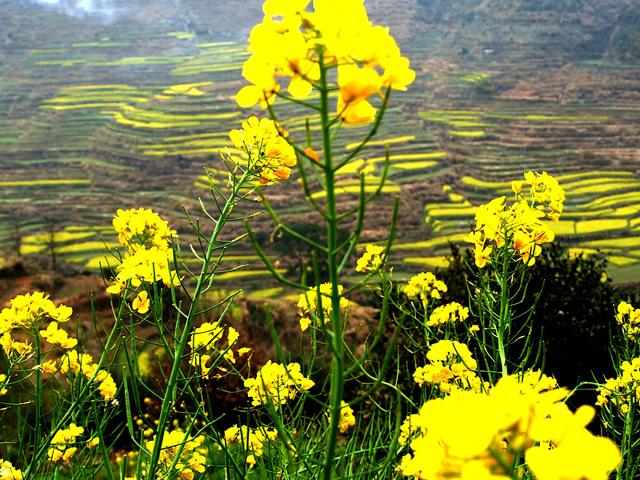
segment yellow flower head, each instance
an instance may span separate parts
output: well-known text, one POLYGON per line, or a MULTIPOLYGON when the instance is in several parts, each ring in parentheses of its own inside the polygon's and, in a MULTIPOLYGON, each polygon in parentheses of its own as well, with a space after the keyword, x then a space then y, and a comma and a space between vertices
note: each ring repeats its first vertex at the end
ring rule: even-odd
MULTIPOLYGON (((160 455, 158 464, 160 472, 166 477, 174 478, 175 474, 179 474, 181 478, 188 479, 195 477, 194 472, 204 473, 207 466, 206 459, 204 455, 205 449, 203 446, 205 439, 204 435, 194 436, 188 435, 180 429, 170 431, 166 431, 163 436, 162 441, 160 455)), ((157 439, 155 435, 151 440, 147 441, 145 445, 148 451, 153 451, 157 439)))
POLYGON ((150 306, 150 299, 148 298, 148 294, 146 290, 143 290, 136 296, 132 303, 132 308, 140 314, 144 314, 148 313, 150 306))
POLYGON ((66 322, 71 318, 72 312, 71 308, 63 305, 57 306, 48 298, 50 297, 42 292, 36 291, 36 292, 19 295, 12 299, 10 303, 10 307, 5 308, 0 311, 0 335, 15 329, 23 329, 27 330, 39 327, 44 320, 52 320, 61 323, 66 322))
POLYGON ((242 75, 250 83, 238 92, 236 99, 241 107, 250 107, 258 103, 264 108, 272 104, 281 89, 280 83, 283 78, 288 81, 288 93, 295 98, 305 98, 319 85, 322 69, 339 68, 337 86, 339 93, 336 111, 344 123, 364 123, 372 121, 376 115, 376 108, 368 101, 369 97, 387 88, 404 90, 415 80, 415 74, 410 67, 408 58, 402 56, 396 42, 385 27, 373 25, 370 21, 363 0, 314 0, 312 10, 308 10, 310 0, 266 0, 263 6, 264 20, 253 28, 250 35, 248 49, 251 55, 244 64, 242 75))
MULTIPOLYGON (((317 319, 323 318, 324 323, 328 324, 331 320, 333 309, 331 297, 332 287, 332 283, 325 283, 317 287, 311 287, 307 292, 300 294, 297 303, 298 313, 301 317, 300 324, 301 330, 304 331, 317 319)), ((340 311, 345 312, 349 307, 349 301, 345 298, 341 296, 339 302, 340 311)), ((343 289, 343 285, 338 285, 338 294, 342 295, 343 289)))
POLYGON ((75 446, 77 437, 84 433, 84 428, 73 423, 71 423, 68 428, 59 430, 55 433, 51 441, 47 454, 48 460, 53 463, 64 462, 69 462, 77 450, 75 446))
POLYGON ((368 272, 373 272, 379 269, 385 261, 384 247, 375 245, 367 244, 365 250, 362 256, 357 260, 356 271, 365 273, 368 272))
POLYGON ((297 393, 307 391, 315 385, 313 381, 307 378, 302 374, 300 365, 297 363, 291 363, 286 366, 268 361, 257 373, 256 378, 250 378, 244 381, 244 386, 249 388, 248 394, 252 401, 252 406, 257 406, 271 403, 277 408, 294 399, 297 393))
POLYGON ((552 230, 542 220, 546 218, 557 221, 564 205, 564 192, 555 179, 546 173, 526 172, 524 181, 514 181, 511 186, 515 194, 515 201, 511 204, 507 204, 506 197, 499 197, 477 208, 475 217, 476 223, 475 229, 465 238, 466 242, 474 244, 475 265, 481 268, 491 262, 496 249, 500 249, 506 246, 527 266, 532 266, 542 250, 541 245, 553 241, 555 236, 552 230), (530 188, 525 196, 525 184, 530 188))
POLYGON ((287 132, 270 119, 264 118, 259 120, 257 117, 253 116, 242 123, 242 130, 231 130, 229 136, 236 148, 246 153, 248 160, 247 169, 258 177, 261 183, 270 183, 289 178, 292 167, 296 165, 297 161, 295 150, 286 140, 287 132))
POLYGON ((12 463, 6 460, 0 459, 0 480, 23 480, 23 475, 22 471, 18 469, 13 467, 12 463))
POLYGON ((235 425, 225 430, 224 435, 227 445, 238 444, 244 447, 248 447, 248 454, 246 460, 252 466, 256 464, 256 457, 261 457, 268 442, 274 442, 278 437, 277 429, 262 427, 252 429, 246 426, 240 426, 235 425))
POLYGON ((447 292, 447 287, 445 283, 440 280, 438 280, 434 274, 430 272, 423 272, 412 277, 407 284, 402 289, 409 299, 412 300, 417 299, 425 306, 427 306, 431 300, 437 300, 442 298, 442 294, 447 292))
POLYGON ((400 444, 408 445, 411 452, 403 457, 397 470, 403 475, 419 479, 444 478, 488 478, 505 479, 512 478, 510 471, 523 453, 528 466, 537 479, 606 479, 620 462, 620 452, 611 440, 592 435, 586 427, 593 417, 593 408, 583 406, 573 413, 563 401, 568 393, 549 384, 543 390, 538 383, 531 385, 534 374, 523 379, 512 376, 503 377, 492 390, 483 392, 459 391, 449 396, 427 401, 417 413, 407 418, 401 429, 400 444))

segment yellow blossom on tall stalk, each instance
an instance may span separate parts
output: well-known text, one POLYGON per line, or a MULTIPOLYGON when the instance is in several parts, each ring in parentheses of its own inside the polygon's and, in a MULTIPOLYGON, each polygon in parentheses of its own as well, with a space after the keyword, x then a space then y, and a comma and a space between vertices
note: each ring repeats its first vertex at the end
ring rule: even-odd
POLYGON ((356 420, 353 409, 343 400, 341 404, 340 416, 339 423, 339 429, 342 434, 346 433, 356 425, 356 420))
POLYGON ((6 374, 0 374, 0 397, 5 395, 9 391, 6 387, 7 383, 8 383, 8 379, 6 374))
POLYGON ((478 392, 487 387, 478 376, 475 371, 477 367, 477 363, 466 345, 456 341, 442 340, 431 346, 426 356, 430 363, 415 370, 413 378, 416 383, 421 386, 426 383, 437 386, 441 392, 449 394, 460 389, 471 390, 478 392))
MULTIPOLYGON (((180 429, 165 432, 162 441, 159 460, 160 471, 168 478, 176 478, 176 475, 185 480, 191 480, 195 477, 196 473, 204 473, 207 467, 206 450, 203 446, 205 439, 203 435, 194 436, 187 435, 180 429)), ((153 451, 156 440, 155 436, 152 440, 147 441, 145 445, 148 451, 153 451)))
POLYGON ((62 462, 69 462, 78 449, 75 445, 77 444, 77 437, 84 433, 84 428, 73 423, 71 423, 68 428, 58 430, 54 435, 51 441, 47 454, 48 460, 53 463, 62 462))
POLYGON ((430 315, 426 326, 435 327, 439 327, 448 324, 454 324, 463 322, 469 317, 469 309, 456 302, 452 302, 435 308, 430 315))
MULTIPOLYGON (((216 363, 220 357, 224 357, 228 362, 235 363, 236 359, 236 354, 232 349, 239 339, 239 334, 233 327, 227 327, 226 332, 224 327, 218 324, 206 322, 196 328, 192 334, 190 343, 191 353, 190 364, 200 369, 202 375, 207 376, 211 370, 210 362, 216 363)), ((248 353, 246 349, 239 349, 238 354, 248 353)), ((224 367, 218 366, 220 370, 225 371, 224 367)))
POLYGON ((291 363, 286 366, 268 361, 257 373, 255 378, 249 378, 244 381, 244 386, 248 388, 248 395, 252 400, 252 405, 257 406, 271 403, 277 408, 295 398, 297 393, 307 391, 315 385, 315 382, 307 378, 302 374, 300 365, 297 363, 291 363))
POLYGON ((542 221, 546 218, 557 222, 564 206, 565 194, 555 178, 546 173, 526 172, 524 181, 514 181, 511 186, 515 194, 515 201, 508 205, 505 197, 500 197, 478 207, 475 215, 476 227, 464 240, 474 245, 475 265, 481 268, 492 262, 496 250, 506 246, 527 266, 534 265, 536 257, 541 254, 541 244, 553 242, 555 235, 549 226, 542 221), (525 184, 529 187, 525 192, 525 184))
POLYGON ((225 430, 224 435, 226 445, 239 444, 246 447, 248 454, 246 458, 247 463, 252 466, 256 464, 256 457, 263 457, 265 445, 270 441, 275 441, 278 437, 277 429, 262 427, 252 429, 246 426, 240 426, 234 425, 225 430))
POLYGON ((116 268, 117 273, 112 285, 107 288, 108 293, 120 295, 129 284, 135 288, 139 287, 143 282, 150 283, 161 281, 168 287, 179 284, 179 279, 176 273, 171 267, 173 260, 173 252, 171 246, 171 240, 177 236, 176 231, 171 229, 168 223, 150 209, 139 208, 126 210, 118 209, 112 222, 120 243, 128 249, 122 260, 116 268))
POLYGON ((453 478, 472 479, 485 478, 504 479, 519 478, 523 471, 518 462, 519 455, 524 454, 527 467, 537 480, 605 480, 620 462, 620 451, 611 440, 591 434, 585 426, 593 419, 594 409, 585 405, 573 413, 563 401, 568 394, 566 390, 554 388, 543 391, 536 385, 521 382, 517 376, 505 376, 488 392, 459 391, 449 396, 428 401, 421 408, 419 413, 409 416, 401 429, 401 442, 412 451, 402 457, 398 470, 403 475, 419 479, 436 479, 453 478))
POLYGON ((417 299, 426 307, 432 300, 438 300, 442 298, 442 294, 447 292, 447 285, 442 281, 437 279, 433 273, 429 272, 423 272, 412 277, 402 290, 410 300, 417 299))
POLYGON ((15 331, 23 331, 35 339, 37 333, 52 345, 58 345, 65 349, 73 348, 77 344, 77 340, 68 336, 67 332, 58 328, 58 324, 68 322, 71 317, 73 311, 70 307, 63 305, 56 306, 49 296, 40 291, 17 296, 11 300, 10 306, 0 311, 0 345, 7 356, 17 355, 19 358, 32 352, 33 346, 27 341, 16 341, 11 334, 15 331), (46 329, 38 330, 46 321, 50 322, 46 329))
POLYGON ((6 460, 0 459, 0 480, 23 480, 23 475, 22 471, 18 469, 13 467, 12 463, 6 460))
POLYGON ((384 253, 385 248, 382 246, 367 244, 365 250, 361 257, 357 260, 356 271, 363 273, 373 272, 379 269, 384 263, 386 259, 384 253))
POLYGON ((322 70, 337 68, 338 72, 336 85, 339 91, 336 112, 342 122, 354 124, 371 122, 375 118, 376 109, 368 100, 374 94, 382 94, 385 89, 405 90, 415 79, 415 73, 410 67, 408 59, 402 55, 388 28, 373 25, 370 21, 362 0, 313 0, 313 10, 307 10, 311 1, 266 1, 263 7, 265 15, 263 22, 255 26, 250 34, 248 50, 251 54, 243 66, 242 75, 250 84, 239 91, 235 99, 241 107, 250 107, 259 102, 263 108, 274 103, 281 90, 280 79, 288 79, 288 94, 295 99, 303 99, 309 96, 313 88, 318 88, 322 70))
POLYGON ((630 340, 635 341, 640 337, 640 309, 636 309, 630 304, 622 300, 618 306, 616 316, 615 316, 617 324, 621 326, 622 331, 630 340))
POLYGON ((99 393, 105 401, 113 400, 117 391, 117 386, 111 374, 105 370, 99 369, 97 364, 93 363, 93 359, 90 354, 79 353, 74 350, 69 350, 60 360, 60 371, 64 376, 71 372, 75 375, 82 374, 87 380, 91 380, 97 385, 99 393))
POLYGON ((242 123, 242 130, 230 130, 229 136, 236 148, 244 152, 247 156, 248 162, 245 169, 259 178, 260 182, 264 184, 288 179, 291 173, 291 168, 296 165, 297 161, 295 150, 286 140, 288 133, 272 120, 265 118, 259 119, 253 115, 242 123))
MULTIPOLYGON (((297 303, 298 314, 300 315, 300 329, 305 332, 314 321, 322 316, 325 324, 330 322, 333 309, 331 298, 332 285, 329 283, 323 283, 318 288, 314 287, 309 288, 307 292, 300 294, 297 303), (317 301, 320 295, 320 302, 317 301)), ((349 303, 348 299, 341 297, 339 302, 340 310, 344 312, 349 308, 349 303)), ((338 293, 342 296, 343 289, 343 285, 338 285, 338 293)))
POLYGON ((631 405, 638 405, 640 398, 640 358, 634 358, 629 361, 623 361, 620 367, 620 372, 617 377, 607 379, 604 385, 598 386, 598 396, 596 405, 603 406, 610 403, 616 407, 620 413, 625 414, 630 410, 631 405))

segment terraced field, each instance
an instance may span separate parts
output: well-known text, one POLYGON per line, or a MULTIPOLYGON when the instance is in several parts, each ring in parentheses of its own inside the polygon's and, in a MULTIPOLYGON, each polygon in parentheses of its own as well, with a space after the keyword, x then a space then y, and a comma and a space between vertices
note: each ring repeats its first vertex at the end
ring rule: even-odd
MULTIPOLYGON (((223 186, 227 175, 217 152, 231 147, 227 134, 248 112, 239 111, 232 99, 239 86, 246 30, 224 35, 203 14, 201 2, 179 6, 181 15, 155 13, 152 21, 128 18, 105 24, 89 19, 75 19, 14 0, 0 0, 0 9, 9 21, 0 25, 0 109, 6 113, 0 121, 0 228, 1 257, 14 254, 51 256, 93 270, 105 257, 105 247, 114 246, 109 224, 116 208, 151 207, 172 219, 186 244, 191 238, 182 207, 198 214, 197 195, 206 199, 209 179, 223 186), (47 25, 46 32, 35 31, 34 25, 47 25)), ((397 243, 393 258, 398 276, 443 265, 449 241, 460 242, 472 220, 474 206, 508 190, 509 182, 528 169, 545 169, 559 177, 569 196, 566 214, 555 230, 580 253, 600 249, 610 253, 614 279, 632 279, 640 269, 640 179, 637 174, 640 151, 640 66, 636 64, 573 62, 558 51, 543 55, 524 44, 501 56, 444 57, 441 41, 431 46, 417 31, 413 40, 405 34, 403 47, 416 66, 419 79, 408 93, 394 93, 384 129, 339 178, 340 203, 346 209, 354 205, 359 173, 364 172, 369 191, 381 175, 386 145, 391 149, 389 176, 382 200, 373 205, 364 241, 382 241, 386 235, 393 196, 402 198, 397 243)), ((281 291, 266 284, 266 272, 249 246, 243 244, 227 258, 230 269, 247 264, 247 268, 226 273, 221 280, 255 290, 257 296, 281 295, 281 291)), ((312 224, 294 181, 267 190, 272 203, 294 224, 312 224)), ((280 113, 292 135, 304 135, 304 110, 292 105, 280 113)), ((350 153, 364 133, 362 128, 342 128, 337 137, 342 153, 350 153)), ((273 228, 266 218, 258 217, 253 223, 267 240, 273 228)), ((275 257, 283 257, 281 246, 264 242, 275 257)), ((295 259, 281 258, 285 270, 295 259)), ((241 232, 240 224, 231 227, 230 235, 241 232)), ((397 26, 408 20, 395 16, 397 26)), ((249 202, 244 211, 257 209, 249 202)))

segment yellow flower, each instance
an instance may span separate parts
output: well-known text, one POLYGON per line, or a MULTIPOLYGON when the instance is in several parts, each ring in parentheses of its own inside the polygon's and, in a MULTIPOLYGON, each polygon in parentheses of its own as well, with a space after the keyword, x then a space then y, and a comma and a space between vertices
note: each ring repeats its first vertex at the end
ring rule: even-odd
POLYGON ((91 449, 97 446, 100 442, 100 438, 96 436, 97 437, 94 437, 89 440, 86 445, 88 449, 91 449))
POLYGON ((426 307, 432 299, 440 299, 442 294, 447 292, 447 287, 445 283, 437 279, 433 273, 429 272, 424 272, 418 274, 411 278, 407 284, 402 289, 402 290, 410 300, 417 299, 426 307))
POLYGON ((297 363, 291 363, 286 366, 269 361, 259 369, 255 378, 246 379, 244 383, 245 387, 249 388, 248 395, 252 400, 252 405, 257 406, 271 403, 277 408, 284 404, 289 400, 294 399, 297 393, 307 391, 315 385, 313 381, 307 378, 302 374, 300 365, 297 363))
POLYGON ((242 76, 251 84, 242 88, 235 97, 241 107, 250 107, 259 102, 264 109, 273 103, 280 88, 280 78, 289 79, 288 92, 293 98, 306 98, 319 81, 321 69, 339 68, 337 84, 339 91, 337 110, 343 122, 356 124, 370 122, 375 118, 376 108, 367 100, 372 94, 380 92, 382 87, 403 90, 415 80, 415 74, 409 65, 409 60, 401 55, 400 50, 387 28, 374 25, 370 22, 362 0, 313 0, 313 11, 308 11, 309 0, 268 0, 263 4, 264 20, 252 29, 249 39, 248 50, 251 54, 243 66, 242 76))
POLYGON ((361 272, 372 272, 377 270, 381 267, 385 260, 384 251, 384 247, 368 244, 366 246, 365 251, 362 256, 357 260, 356 271, 361 272))
POLYGON ((57 344, 62 348, 67 350, 75 347, 78 343, 77 339, 69 337, 65 330, 58 329, 58 325, 56 321, 51 321, 46 330, 40 330, 41 336, 49 343, 53 345, 57 344))
POLYGON ((617 306, 616 321, 621 327, 623 333, 632 341, 637 341, 640 336, 640 309, 636 309, 629 303, 623 301, 617 306))
POLYGON ((542 222, 544 216, 552 220, 557 220, 563 208, 564 192, 555 179, 546 173, 526 172, 524 181, 514 181, 511 186, 515 194, 515 201, 507 206, 506 197, 499 197, 477 208, 475 217, 476 223, 475 229, 464 240, 474 245, 475 265, 482 269, 490 261, 496 249, 500 249, 507 244, 515 256, 528 266, 532 266, 542 250, 541 245, 553 241, 555 236, 552 230, 542 222), (524 193, 524 185, 529 185, 528 198, 524 193))
POLYGON ((6 374, 0 374, 0 397, 6 395, 7 391, 9 390, 5 387, 8 383, 8 382, 6 374))
POLYGON ((68 428, 58 430, 54 435, 51 441, 50 446, 47 452, 47 457, 50 462, 56 463, 61 461, 67 463, 75 453, 78 447, 74 447, 77 437, 84 433, 84 428, 73 423, 71 423, 68 428))
POLYGON ((257 117, 253 116, 242 123, 242 130, 233 130, 229 132, 229 137, 237 148, 245 152, 248 158, 248 170, 257 176, 261 183, 270 183, 289 178, 292 167, 296 165, 297 161, 295 150, 286 140, 287 132, 270 119, 264 118, 259 120, 257 117))
POLYGON ((538 372, 531 372, 520 379, 514 376, 504 376, 490 392, 459 391, 449 396, 428 401, 421 407, 419 413, 410 415, 401 427, 400 444, 409 446, 411 453, 402 457, 398 470, 403 475, 419 479, 448 478, 475 479, 479 478, 510 479, 519 457, 523 452, 528 466, 538 480, 563 480, 606 479, 619 463, 621 454, 611 440, 594 436, 585 428, 593 417, 593 408, 581 407, 574 414, 564 402, 567 392, 552 385, 538 372))
MULTIPOLYGON (((333 307, 331 298, 332 286, 330 283, 325 283, 317 287, 311 287, 307 292, 300 294, 297 303, 298 313, 301 317, 300 322, 300 327, 303 332, 317 319, 323 318, 324 323, 327 324, 331 321, 331 316, 333 311, 333 307)), ((343 286, 338 284, 338 294, 340 295, 339 306, 342 312, 346 311, 349 307, 349 302, 346 298, 342 297, 343 286)))
POLYGON ((92 357, 88 354, 80 354, 74 350, 70 350, 61 358, 60 371, 64 376, 70 372, 76 375, 82 374, 88 380, 93 378, 93 382, 97 384, 99 393, 105 401, 112 400, 117 392, 117 386, 111 374, 104 370, 99 370, 98 365, 93 363, 92 357))
POLYGON ((225 441, 227 445, 238 444, 244 447, 248 447, 249 454, 246 458, 247 463, 252 466, 256 464, 256 457, 262 457, 266 444, 270 441, 274 441, 278 438, 278 434, 276 430, 272 428, 261 427, 254 429, 244 426, 234 425, 225 430, 224 435, 225 441))
MULTIPOLYGON (((158 465, 161 473, 168 478, 174 478, 176 473, 185 479, 190 479, 194 477, 194 471, 201 473, 205 471, 207 466, 205 457, 203 454, 205 437, 201 435, 195 437, 188 435, 180 429, 170 431, 166 431, 163 435, 158 465)), ((153 451, 157 438, 154 435, 154 439, 148 441, 144 444, 149 452, 153 451)))
POLYGON ((12 463, 6 460, 0 459, 0 480, 23 480, 23 476, 22 471, 18 469, 13 467, 12 463))
POLYGON ((430 326, 441 326, 449 323, 451 324, 459 322, 463 322, 469 317, 469 309, 456 302, 452 302, 435 308, 430 315, 427 325, 430 326))
POLYGON ((353 409, 344 401, 342 401, 341 406, 339 422, 339 430, 343 435, 348 431, 355 426, 356 422, 353 409))
POLYGON ((149 300, 147 291, 143 290, 135 298, 132 303, 132 308, 141 314, 146 314, 149 310, 150 304, 150 300, 149 300))

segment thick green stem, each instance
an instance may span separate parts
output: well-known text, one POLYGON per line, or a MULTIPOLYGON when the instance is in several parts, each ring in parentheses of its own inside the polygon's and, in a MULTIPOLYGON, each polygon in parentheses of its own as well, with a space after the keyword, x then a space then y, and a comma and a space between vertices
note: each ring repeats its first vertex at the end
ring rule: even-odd
POLYGON ((509 259, 502 257, 502 271, 499 278, 500 294, 500 308, 497 329, 498 354, 499 356, 502 377, 508 375, 506 344, 506 335, 510 325, 511 319, 509 296, 509 288, 507 276, 508 276, 509 259))
POLYGON ((38 331, 35 330, 35 383, 34 387, 35 393, 35 413, 34 436, 34 449, 31 464, 37 464, 37 456, 39 449, 41 431, 42 403, 42 375, 40 367, 42 359, 41 344, 41 339, 38 331))
POLYGON ((321 70, 320 89, 322 130, 326 197, 327 239, 327 264, 331 289, 331 301, 332 305, 331 320, 331 349, 333 354, 331 366, 330 389, 330 420, 323 476, 324 480, 330 480, 332 476, 339 425, 339 421, 344 388, 344 358, 343 327, 340 308, 339 278, 338 267, 338 220, 335 187, 335 174, 333 162, 331 139, 331 127, 329 117, 329 95, 326 69, 322 65, 322 55, 320 59, 321 70))
POLYGON ((181 360, 188 344, 193 325, 197 315, 199 301, 209 281, 211 260, 218 244, 218 238, 224 225, 229 218, 236 204, 241 189, 246 181, 248 174, 246 171, 241 178, 233 185, 232 191, 226 201, 209 240, 206 253, 204 257, 201 271, 198 277, 192 298, 178 343, 174 348, 173 362, 161 408, 154 446, 148 466, 147 478, 155 478, 156 470, 161 450, 165 427, 171 409, 176 403, 175 397, 181 370, 181 360))

